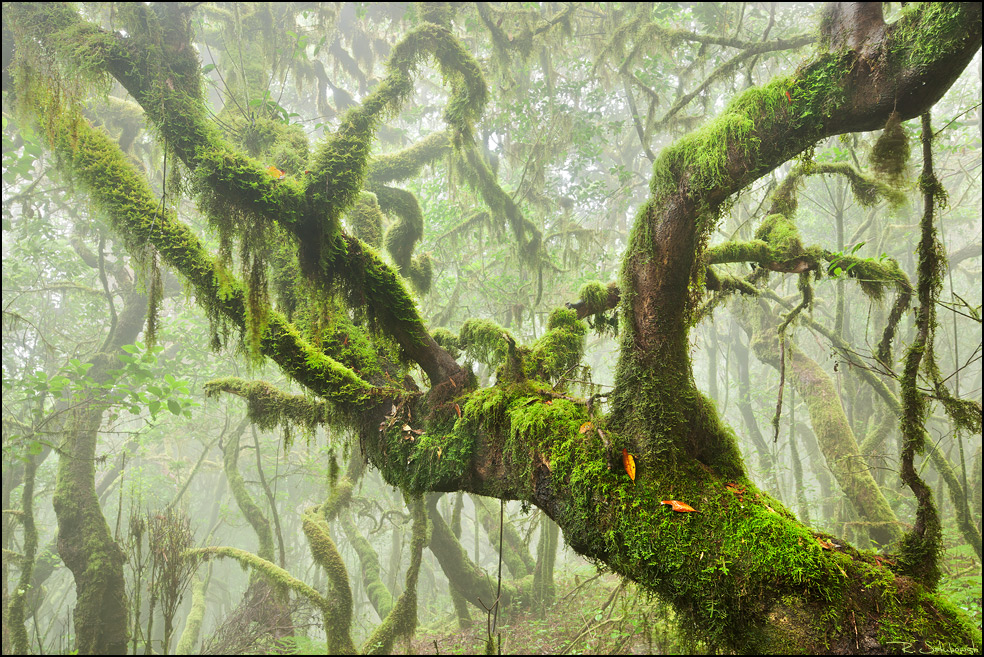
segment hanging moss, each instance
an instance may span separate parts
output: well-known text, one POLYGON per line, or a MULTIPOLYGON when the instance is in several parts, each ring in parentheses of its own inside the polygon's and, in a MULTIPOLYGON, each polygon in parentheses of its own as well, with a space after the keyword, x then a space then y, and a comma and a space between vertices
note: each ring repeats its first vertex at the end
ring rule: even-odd
POLYGON ((881 200, 887 201, 891 207, 897 208, 906 203, 906 197, 904 193, 880 180, 866 176, 846 162, 828 163, 819 163, 809 160, 797 164, 775 190, 772 196, 770 213, 777 213, 790 217, 794 216, 798 206, 798 190, 804 178, 813 175, 842 175, 848 179, 854 197, 862 207, 871 207, 881 200))
POLYGON ((825 258, 830 264, 830 273, 835 274, 843 274, 857 281, 860 288, 869 298, 878 301, 882 299, 886 288, 895 290, 901 294, 911 294, 912 288, 908 278, 894 259, 875 260, 837 253, 825 252, 825 258))
MULTIPOLYGON (((245 237, 258 222, 279 223, 297 238, 303 272, 329 290, 341 279, 355 308, 370 306, 369 314, 381 319, 379 326, 400 340, 410 354, 427 339, 412 300, 399 285, 393 285, 381 262, 365 257, 339 234, 339 216, 357 198, 364 180, 374 132, 384 114, 397 110, 413 90, 413 76, 428 55, 434 57, 452 90, 445 114, 457 144, 471 142, 472 126, 483 109, 488 94, 479 67, 448 29, 426 22, 405 36, 392 51, 386 77, 364 101, 345 116, 338 131, 316 149, 309 175, 272 177, 261 164, 228 148, 211 123, 201 98, 201 76, 193 48, 185 47, 181 56, 163 51, 159 43, 144 38, 145 25, 134 40, 133 54, 95 28, 90 31, 108 42, 113 59, 108 65, 143 107, 175 152, 195 174, 202 207, 213 217, 226 217, 219 231, 245 237), (136 73, 143 70, 132 58, 145 55, 153 61, 153 65, 170 74, 171 85, 151 85, 136 73)), ((175 51, 190 40, 189 23, 182 12, 168 16, 179 23, 171 43, 175 51)), ((75 12, 60 6, 48 22, 61 21, 61 30, 85 25, 75 12)), ((250 319, 262 316, 262 306, 252 303, 250 315, 242 314, 252 327, 263 325, 250 319)), ((415 270, 418 284, 427 282, 427 264, 421 260, 415 270)), ((67 54, 72 58, 85 49, 73 43, 67 54)), ((154 8, 162 13, 174 10, 154 8)))
POLYGON ((324 402, 315 400, 308 396, 287 394, 267 382, 259 380, 249 381, 234 377, 228 377, 207 382, 204 387, 206 396, 216 396, 222 391, 246 398, 249 419, 262 430, 284 429, 285 447, 289 449, 292 427, 300 427, 311 435, 317 427, 340 422, 340 418, 337 411, 324 402))
POLYGON ((910 153, 909 139, 901 123, 901 117, 897 112, 893 112, 889 117, 881 134, 871 150, 869 157, 873 170, 896 188, 902 186, 905 181, 910 153))
POLYGON ((458 343, 469 358, 485 364, 494 369, 503 362, 508 351, 509 340, 515 342, 508 331, 490 320, 476 319, 469 319, 462 326, 459 332, 458 343))
POLYGON ((520 261, 529 266, 539 266, 541 257, 542 235, 538 228, 525 216, 509 194, 502 189, 485 159, 473 145, 464 151, 463 156, 455 160, 458 170, 463 176, 479 193, 490 210, 493 217, 506 220, 518 242, 520 261))

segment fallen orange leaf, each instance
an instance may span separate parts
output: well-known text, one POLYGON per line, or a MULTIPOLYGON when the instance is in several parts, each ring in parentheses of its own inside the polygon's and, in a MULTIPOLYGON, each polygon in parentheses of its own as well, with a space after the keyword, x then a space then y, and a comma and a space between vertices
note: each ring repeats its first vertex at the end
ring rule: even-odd
POLYGON ((284 178, 286 174, 280 170, 276 167, 272 165, 266 168, 267 173, 278 180, 284 178))
POLYGON ((593 428, 593 424, 589 421, 582 424, 579 429, 579 434, 583 434, 589 431, 593 428))
POLYGON ((698 512, 697 510, 685 503, 675 500, 662 500, 660 504, 670 505, 673 511, 680 512, 698 512))
POLYGON ((636 469, 633 456, 627 452, 627 449, 623 448, 623 463, 625 470, 630 477, 630 479, 634 482, 635 479, 636 469))

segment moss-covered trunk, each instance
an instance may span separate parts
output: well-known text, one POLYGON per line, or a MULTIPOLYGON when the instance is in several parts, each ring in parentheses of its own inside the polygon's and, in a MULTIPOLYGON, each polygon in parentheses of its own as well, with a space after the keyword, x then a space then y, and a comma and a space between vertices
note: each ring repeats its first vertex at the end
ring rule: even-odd
MULTIPOLYGON (((496 596, 496 583, 490 581, 485 571, 470 559, 465 550, 441 516, 437 509, 438 495, 430 495, 427 499, 428 511, 431 523, 430 549, 437 559, 451 587, 466 601, 483 612, 491 606, 496 596)), ((500 607, 513 610, 528 608, 533 599, 532 576, 527 576, 521 579, 502 581, 500 607)))
MULTIPOLYGON (((798 392, 806 404, 811 423, 827 465, 844 493, 867 528, 872 539, 881 545, 889 545, 901 537, 902 531, 895 515, 870 471, 858 445, 832 380, 816 362, 800 350, 790 338, 785 338, 785 374, 787 382, 798 392)), ((760 360, 778 369, 781 365, 780 342, 776 328, 780 322, 764 304, 752 302, 745 309, 745 316, 741 321, 749 334, 753 350, 760 360)))
MULTIPOLYGON (((76 584, 77 601, 74 614, 77 648, 80 654, 125 654, 129 637, 128 606, 123 569, 125 558, 102 513, 96 491, 95 468, 99 430, 105 408, 96 388, 94 392, 79 395, 66 423, 60 447, 56 486, 53 501, 58 527, 57 543, 59 556, 72 573, 76 584)), ((111 369, 119 365, 113 351, 134 341, 139 333, 146 308, 146 296, 131 291, 127 294, 114 331, 105 344, 107 351, 94 358, 87 375, 97 383, 106 383, 111 369)))
POLYGON ((53 503, 58 522, 58 554, 74 575, 77 597, 74 618, 78 653, 83 654, 125 654, 128 640, 128 605, 123 571, 124 555, 112 536, 108 525, 101 511, 94 487, 96 447, 103 408, 84 405, 73 412, 61 444, 56 487, 53 503))

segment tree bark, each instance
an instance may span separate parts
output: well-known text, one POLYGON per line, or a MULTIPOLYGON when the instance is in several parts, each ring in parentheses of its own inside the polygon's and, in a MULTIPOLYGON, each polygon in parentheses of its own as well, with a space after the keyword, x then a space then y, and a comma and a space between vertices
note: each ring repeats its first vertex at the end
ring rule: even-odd
MULTIPOLYGON (((77 600, 74 617, 79 654, 125 654, 129 637, 128 606, 123 569, 125 558, 102 513, 95 487, 95 467, 98 436, 105 407, 96 395, 85 395, 70 412, 60 448, 56 487, 53 500, 58 526, 58 554, 75 578, 77 600)), ((108 370, 119 364, 113 352, 136 339, 142 327, 147 302, 146 297, 131 290, 126 296, 113 334, 105 344, 112 351, 96 355, 87 375, 100 384, 108 379, 108 370)))

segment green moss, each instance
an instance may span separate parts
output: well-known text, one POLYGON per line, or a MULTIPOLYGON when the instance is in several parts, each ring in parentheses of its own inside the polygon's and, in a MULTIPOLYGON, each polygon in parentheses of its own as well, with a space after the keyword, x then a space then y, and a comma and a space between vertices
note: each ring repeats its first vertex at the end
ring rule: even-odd
POLYGON ((307 538, 314 561, 324 569, 328 581, 329 591, 328 599, 320 605, 323 611, 329 654, 355 654, 356 650, 350 635, 352 608, 352 598, 347 569, 329 532, 327 524, 317 513, 315 509, 309 509, 302 516, 302 528, 307 538))
POLYGON ((910 295, 913 290, 908 278, 894 259, 889 258, 877 260, 870 258, 864 258, 837 253, 826 252, 825 257, 830 263, 830 273, 836 275, 844 274, 857 281, 860 288, 867 296, 874 300, 882 300, 886 288, 893 288, 898 292, 905 295, 910 295))
POLYGON ((584 303, 589 314, 594 314, 597 310, 592 311, 592 309, 599 309, 607 307, 609 295, 609 290, 604 284, 599 281, 590 281, 584 284, 579 292, 579 300, 584 303))
POLYGON ((446 130, 434 133, 403 150, 393 153, 377 156, 370 161, 368 177, 372 185, 403 181, 412 178, 420 173, 424 166, 451 152, 452 143, 450 135, 446 130))
POLYGON ((257 535, 258 542, 257 557, 271 563, 274 559, 274 547, 273 534, 270 522, 247 490, 246 486, 238 465, 240 438, 245 427, 242 425, 228 436, 223 449, 223 468, 231 491, 241 512, 257 535))
POLYGON ((748 138, 756 128, 756 120, 763 121, 765 127, 774 122, 787 101, 784 95, 790 84, 787 78, 777 78, 764 87, 751 89, 732 100, 721 115, 662 151, 653 166, 654 175, 650 184, 652 197, 658 200, 678 190, 678 176, 684 171, 688 172, 688 185, 692 191, 727 186, 726 182, 732 175, 728 169, 731 148, 736 147, 749 149, 752 140, 748 138))
POLYGON ((422 237, 424 224, 423 215, 415 196, 407 191, 382 185, 374 186, 382 209, 389 214, 396 216, 396 220, 387 231, 385 237, 386 247, 401 274, 409 280, 419 292, 425 293, 429 290, 432 274, 430 256, 420 256, 412 258, 413 250, 422 237))
POLYGON ((446 328, 437 328, 432 331, 432 336, 437 344, 450 353, 453 358, 458 358, 460 354, 461 346, 458 336, 446 328))
POLYGON ((803 246, 798 231, 795 226, 786 216, 779 214, 772 214, 763 219, 755 233, 755 238, 769 244, 775 260, 783 260, 799 256, 803 251, 803 246))
POLYGON ((197 654, 195 650, 200 634, 206 608, 205 593, 208 581, 197 578, 192 582, 192 594, 191 607, 185 622, 185 627, 175 648, 175 655, 186 655, 197 654))
POLYGON ((346 214, 353 235, 375 249, 381 248, 382 244, 383 231, 382 227, 383 219, 377 196, 373 193, 363 192, 354 206, 346 214))
POLYGON ((267 382, 259 380, 248 381, 234 377, 208 381, 204 386, 206 396, 217 396, 221 391, 241 396, 247 401, 247 412, 251 421, 263 430, 282 428, 285 436, 286 448, 289 448, 292 427, 301 427, 311 435, 316 428, 339 420, 337 412, 324 402, 318 401, 307 396, 287 394, 267 382))
POLYGON ((376 628, 363 646, 363 654, 389 654, 396 639, 400 637, 410 637, 417 626, 417 583, 421 562, 423 549, 429 542, 428 519, 422 496, 407 500, 413 519, 410 547, 410 562, 406 573, 404 590, 391 611, 376 628))
MULTIPOLYGON (((310 586, 273 563, 245 550, 232 547, 207 547, 190 550, 185 553, 185 558, 199 558, 205 560, 215 557, 224 557, 234 559, 245 568, 250 568, 264 577, 279 591, 291 590, 311 602, 321 611, 328 640, 328 651, 332 654, 354 654, 355 650, 348 633, 347 625, 341 627, 335 622, 339 616, 344 617, 344 609, 340 609, 343 599, 327 599, 310 586)), ((310 514, 305 514, 303 527, 311 545, 313 554, 317 560, 322 554, 319 550, 325 549, 324 539, 331 540, 323 526, 319 526, 316 521, 310 519, 310 514)))
POLYGON ((573 371, 579 364, 583 356, 587 328, 584 323, 577 320, 577 314, 574 310, 562 309, 554 309, 548 320, 547 332, 531 347, 527 375, 535 378, 556 380, 573 371))
POLYGON ((344 509, 338 515, 341 526, 349 543, 357 554, 360 562, 363 582, 370 602, 380 618, 385 618, 390 612, 395 604, 393 596, 383 582, 380 576, 381 569, 378 555, 369 542, 359 531, 352 518, 350 510, 344 509))
POLYGON ((469 319, 462 326, 459 332, 458 343, 469 358, 485 364, 492 368, 498 367, 504 360, 508 352, 509 341, 513 339, 510 333, 491 320, 475 319, 469 319))
POLYGON ((502 189, 487 162, 477 148, 471 146, 464 151, 463 156, 455 159, 454 164, 465 180, 476 189, 491 212, 491 216, 506 219, 518 243, 520 261, 528 266, 539 266, 541 257, 542 235, 540 231, 523 213, 510 196, 502 189))
POLYGON ((869 156, 872 167, 877 174, 885 179, 894 186, 898 187, 903 184, 907 173, 910 150, 908 137, 901 124, 901 117, 897 112, 893 112, 887 121, 883 131, 872 148, 869 156))
POLYGON ((730 241, 708 248, 706 252, 706 259, 708 264, 719 264, 741 262, 750 262, 765 266, 775 263, 774 253, 772 248, 765 241, 757 239, 748 241, 730 241))

